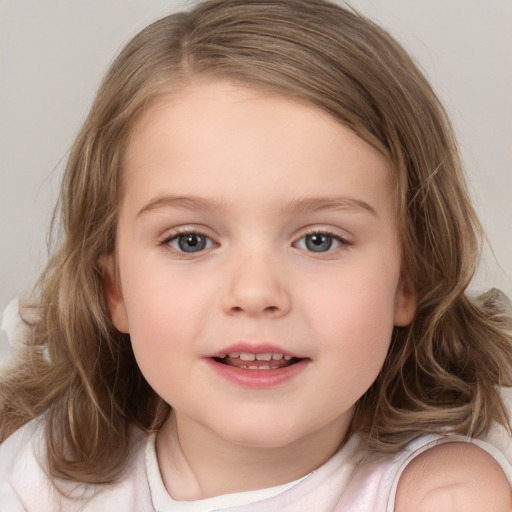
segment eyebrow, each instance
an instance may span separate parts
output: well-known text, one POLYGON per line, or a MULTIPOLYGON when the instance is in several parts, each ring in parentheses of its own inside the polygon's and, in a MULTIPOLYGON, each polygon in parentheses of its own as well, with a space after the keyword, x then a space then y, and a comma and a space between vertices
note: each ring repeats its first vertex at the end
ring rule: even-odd
POLYGON ((219 210, 225 210, 225 205, 219 201, 193 196, 167 196, 158 197, 152 200, 148 203, 138 212, 137 217, 157 209, 168 207, 189 210, 197 210, 207 212, 219 210))
POLYGON ((297 199, 290 202, 290 203, 287 207, 283 209, 283 213, 313 213, 328 210, 343 210, 359 212, 367 212, 374 216, 379 217, 376 211, 371 205, 364 201, 358 199, 333 196, 331 197, 314 197, 297 199))
MULTIPOLYGON (((374 216, 378 217, 376 210, 366 202, 358 199, 332 196, 334 197, 310 197, 297 199, 293 200, 281 210, 283 214, 299 214, 314 213, 329 210, 342 210, 360 212, 367 212, 374 216)), ((189 210, 197 210, 205 212, 218 211, 222 211, 227 209, 225 204, 221 201, 193 196, 174 196, 166 195, 154 199, 149 202, 138 212, 137 217, 158 209, 168 207, 189 210)))

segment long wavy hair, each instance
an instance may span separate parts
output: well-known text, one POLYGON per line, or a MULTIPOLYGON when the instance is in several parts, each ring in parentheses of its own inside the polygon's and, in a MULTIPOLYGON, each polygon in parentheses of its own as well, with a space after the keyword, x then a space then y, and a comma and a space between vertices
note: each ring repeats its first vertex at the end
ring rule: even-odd
POLYGON ((86 120, 72 148, 63 179, 59 204, 61 239, 40 280, 37 292, 42 318, 31 330, 25 357, 0 382, 0 440, 31 419, 44 414, 50 471, 57 476, 90 483, 114 482, 126 464, 134 425, 146 431, 160 428, 170 408, 147 384, 135 361, 128 336, 117 331, 111 322, 105 298, 102 259, 115 251, 123 153, 139 115, 163 95, 178 91, 197 77, 227 80, 311 104, 322 109, 385 155, 394 174, 396 213, 403 257, 403 273, 418 295, 417 313, 410 326, 395 328, 387 359, 376 381, 357 404, 350 431, 360 434, 376 451, 396 451, 423 432, 454 433, 477 436, 486 432, 494 421, 507 425, 507 416, 497 387, 512 385, 511 318, 491 293, 479 302, 467 298, 466 291, 479 257, 481 229, 469 199, 452 130, 443 109, 430 86, 404 49, 382 29, 353 11, 322 0, 208 0, 189 11, 170 15, 148 26, 127 45, 108 71, 86 120))

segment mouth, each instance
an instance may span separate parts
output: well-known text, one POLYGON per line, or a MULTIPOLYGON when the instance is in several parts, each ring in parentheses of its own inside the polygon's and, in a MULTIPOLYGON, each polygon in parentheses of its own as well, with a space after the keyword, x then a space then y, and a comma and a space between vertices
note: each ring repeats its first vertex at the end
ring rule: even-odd
POLYGON ((252 344, 241 342, 225 348, 223 352, 217 352, 205 357, 213 371, 221 377, 243 388, 262 389, 276 388, 293 379, 298 375, 305 371, 312 359, 287 352, 274 345, 268 344, 252 344))
POLYGON ((277 352, 254 353, 244 352, 230 352, 232 353, 223 354, 213 357, 214 361, 221 364, 247 370, 277 370, 291 366, 301 361, 303 359, 290 355, 277 352))

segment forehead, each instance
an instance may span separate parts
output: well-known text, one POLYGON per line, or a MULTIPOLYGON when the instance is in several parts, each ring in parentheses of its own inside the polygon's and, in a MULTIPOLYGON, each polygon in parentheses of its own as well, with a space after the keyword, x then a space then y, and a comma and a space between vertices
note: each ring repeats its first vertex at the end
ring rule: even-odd
POLYGON ((156 180, 179 183, 185 192, 220 189, 226 193, 239 187, 262 186, 263 170, 275 178, 287 179, 298 195, 309 195, 308 190, 322 184, 325 192, 339 184, 339 174, 344 174, 347 182, 365 189, 370 193, 383 189, 390 191, 389 168, 383 155, 334 118, 315 106, 228 82, 207 81, 194 84, 173 95, 161 98, 145 111, 135 125, 125 152, 123 166, 125 189, 136 188, 139 192, 156 184, 156 180))
POLYGON ((327 107, 321 109, 322 99, 297 96, 297 91, 275 89, 269 84, 254 84, 249 81, 200 74, 191 76, 188 80, 180 79, 174 87, 166 86, 148 102, 135 119, 129 132, 129 142, 133 142, 141 132, 148 132, 152 128, 159 129, 158 123, 170 121, 172 117, 179 118, 181 122, 196 119, 204 114, 205 108, 219 116, 219 120, 226 121, 230 116, 234 119, 238 106, 242 105, 246 109, 244 115, 250 112, 251 117, 245 117, 246 127, 268 115, 269 109, 260 108, 265 103, 272 109, 273 105, 282 111, 288 106, 286 114, 290 121, 287 127, 287 132, 302 125, 293 123, 294 119, 322 119, 339 131, 338 136, 350 133, 363 139, 379 153, 388 159, 388 151, 361 125, 361 132, 357 133, 347 128, 350 123, 344 121, 344 108, 340 105, 336 115, 329 113, 327 107), (252 112, 248 107, 253 104, 252 112))

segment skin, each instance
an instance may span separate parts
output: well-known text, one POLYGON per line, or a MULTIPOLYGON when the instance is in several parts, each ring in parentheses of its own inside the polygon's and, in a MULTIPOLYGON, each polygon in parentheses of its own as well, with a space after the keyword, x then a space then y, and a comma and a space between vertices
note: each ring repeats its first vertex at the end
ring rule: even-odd
POLYGON ((512 497, 510 487, 503 471, 497 462, 486 452, 478 446, 464 443, 448 443, 434 448, 425 452, 412 461, 406 468, 400 479, 397 490, 395 512, 405 512, 409 511, 422 512, 438 511, 449 512, 509 512, 512 508, 512 497))
POLYGON ((402 280, 390 171, 383 156, 348 129, 314 107, 224 82, 196 82, 178 95, 170 96, 148 109, 136 127, 128 145, 123 166, 123 195, 120 208, 116 256, 107 261, 107 294, 113 321, 120 331, 129 333, 137 361, 148 382, 174 409, 157 437, 157 452, 164 484, 175 499, 192 500, 228 493, 278 485, 303 476, 327 461, 344 441, 355 403, 377 377, 386 355, 393 327, 407 325, 414 316, 416 297, 402 280), (269 342, 307 361, 299 374, 274 386, 256 389, 231 382, 212 370, 208 356, 242 341, 250 345, 269 342), (203 251, 184 253, 179 246, 184 231, 198 233, 207 241, 203 251), (333 246, 323 252, 311 251, 311 233, 326 233, 333 246))

